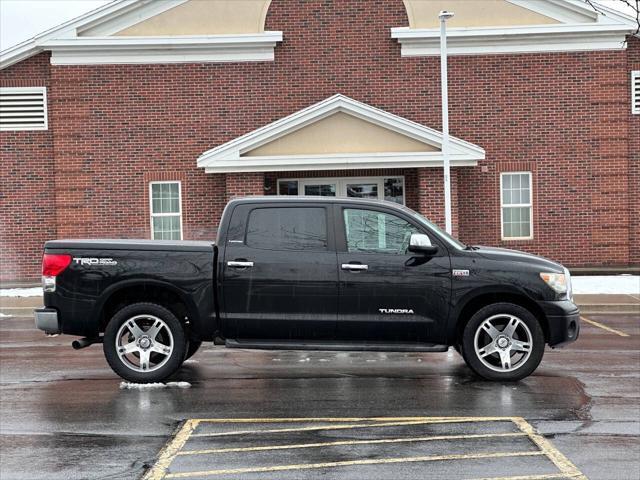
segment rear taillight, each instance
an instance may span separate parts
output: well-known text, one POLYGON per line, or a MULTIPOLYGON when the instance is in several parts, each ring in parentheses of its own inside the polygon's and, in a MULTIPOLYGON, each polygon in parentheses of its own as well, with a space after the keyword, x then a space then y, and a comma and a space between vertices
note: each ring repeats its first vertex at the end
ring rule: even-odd
POLYGON ((65 254, 49 254, 45 253, 43 256, 42 267, 42 280, 43 290, 46 292, 54 292, 56 287, 56 276, 63 272, 68 267, 72 260, 72 256, 65 254))

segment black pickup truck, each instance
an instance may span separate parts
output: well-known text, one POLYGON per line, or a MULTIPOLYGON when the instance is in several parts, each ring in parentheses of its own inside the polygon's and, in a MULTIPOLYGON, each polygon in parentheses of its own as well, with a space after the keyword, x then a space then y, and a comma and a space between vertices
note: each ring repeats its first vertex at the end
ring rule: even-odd
POLYGON ((546 343, 553 347, 577 340, 579 332, 579 311, 572 301, 570 275, 566 268, 547 259, 507 249, 466 246, 412 210, 394 203, 351 199, 261 197, 231 200, 223 212, 216 243, 183 241, 104 240, 59 240, 46 242, 43 259, 44 307, 35 311, 36 326, 49 334, 67 334, 85 337, 73 342, 75 349, 102 342, 107 361, 119 376, 134 382, 157 382, 170 376, 206 341, 232 348, 257 349, 354 350, 412 352, 443 352, 453 345, 474 372, 491 380, 518 380, 532 373, 541 361, 546 343))

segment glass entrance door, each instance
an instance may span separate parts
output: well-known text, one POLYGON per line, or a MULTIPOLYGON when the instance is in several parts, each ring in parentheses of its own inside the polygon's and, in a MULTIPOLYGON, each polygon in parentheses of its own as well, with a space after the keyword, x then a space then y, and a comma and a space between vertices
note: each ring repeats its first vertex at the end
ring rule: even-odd
POLYGON ((334 197, 336 196, 337 184, 336 182, 321 182, 314 180, 300 182, 302 183, 303 196, 327 196, 334 197))
POLYGON ((403 204, 405 200, 404 187, 404 177, 361 177, 285 179, 278 179, 278 195, 319 196, 374 199, 385 200, 403 204))

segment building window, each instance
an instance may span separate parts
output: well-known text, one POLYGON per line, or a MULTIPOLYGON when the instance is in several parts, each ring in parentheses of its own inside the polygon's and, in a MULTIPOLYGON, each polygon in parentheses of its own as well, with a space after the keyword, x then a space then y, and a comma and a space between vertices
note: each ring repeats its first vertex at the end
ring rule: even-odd
POLYGON ((151 229, 152 239, 159 240, 182 240, 182 234, 181 183, 177 181, 169 182, 150 182, 150 189, 151 229))
POLYGON ((48 126, 47 115, 47 108, 46 87, 25 87, 15 88, 0 88, 0 131, 47 130, 48 126))
POLYGON ((640 114, 640 70, 636 71, 631 71, 631 92, 632 110, 632 114, 640 114))
POLYGON ((405 196, 404 177, 352 177, 330 178, 278 179, 278 195, 323 196, 354 198, 361 198, 385 200, 401 204, 405 203, 405 196))
POLYGON ((531 172, 510 172, 506 173, 502 173, 500 178, 501 194, 501 211, 502 239, 508 240, 529 239, 533 238, 532 192, 532 176, 531 172))

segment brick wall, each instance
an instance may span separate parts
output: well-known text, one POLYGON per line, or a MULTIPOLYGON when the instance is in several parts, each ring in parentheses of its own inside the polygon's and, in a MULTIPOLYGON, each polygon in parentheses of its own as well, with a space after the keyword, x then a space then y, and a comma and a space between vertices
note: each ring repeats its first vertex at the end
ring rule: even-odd
MULTIPOLYGON (((54 201, 54 155, 52 147, 52 118, 49 110, 50 129, 46 131, 32 131, 0 132, 0 282, 7 280, 34 278, 40 274, 40 268, 43 242, 56 236, 54 201)), ((48 54, 41 54, 24 61, 9 69, 0 72, 0 86, 8 87, 46 86, 49 94, 51 85, 48 54)))
MULTIPOLYGON (((401 58, 399 44, 390 38, 390 28, 409 24, 401 0, 355 2, 274 0, 268 12, 266 29, 284 31, 284 41, 275 48, 275 62, 215 64, 48 66, 44 53, 0 72, 1 83, 49 84, 50 131, 42 133, 2 134, 3 226, 2 279, 37 275, 41 242, 52 237, 149 237, 148 180, 157 178, 182 180, 185 238, 213 239, 226 199, 246 186, 251 194, 273 181, 274 175, 211 175, 195 166, 200 153, 328 97, 337 92, 439 130, 440 126, 439 58, 401 58)), ((450 62, 450 133, 486 148, 487 159, 478 166, 455 169, 459 236, 465 242, 516 247, 547 256, 571 265, 639 264, 638 186, 638 116, 631 118, 629 103, 629 68, 639 63, 638 41, 634 40, 629 51, 588 52, 451 57, 450 62), (500 238, 499 172, 524 168, 534 171, 534 241, 504 243, 500 238)), ((415 171, 406 174, 409 206, 423 206, 441 224, 437 202, 442 188, 441 173, 430 169, 421 181, 415 171), (410 187, 421 185, 420 193, 410 187)), ((345 172, 340 175, 357 176, 363 172, 345 172)), ((311 176, 327 176, 327 172, 315 172, 311 176)))

